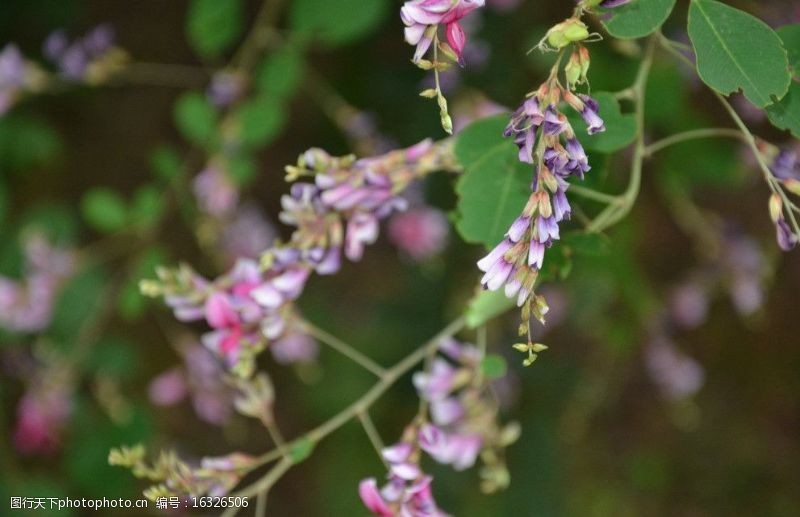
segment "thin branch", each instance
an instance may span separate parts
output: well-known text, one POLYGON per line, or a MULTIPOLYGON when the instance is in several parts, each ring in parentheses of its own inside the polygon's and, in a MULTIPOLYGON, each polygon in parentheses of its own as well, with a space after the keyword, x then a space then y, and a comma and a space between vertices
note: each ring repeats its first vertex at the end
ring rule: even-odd
POLYGON ((378 456, 385 465, 386 463, 382 453, 384 446, 383 442, 367 410, 357 415, 370 441, 375 449, 378 456))
POLYGON ((308 334, 350 359, 371 372, 381 379, 386 374, 386 370, 371 359, 357 350, 353 347, 325 331, 304 320, 303 325, 308 334))
POLYGON ((649 158, 654 154, 664 149, 682 142, 699 139, 710 138, 733 138, 745 141, 740 131, 736 129, 728 128, 706 128, 700 129, 690 130, 678 133, 657 141, 646 146, 645 151, 645 157, 649 158))

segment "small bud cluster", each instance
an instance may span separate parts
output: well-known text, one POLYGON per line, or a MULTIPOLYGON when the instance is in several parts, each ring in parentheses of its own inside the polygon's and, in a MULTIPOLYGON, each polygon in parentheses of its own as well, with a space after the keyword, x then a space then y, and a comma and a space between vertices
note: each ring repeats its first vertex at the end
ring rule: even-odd
POLYGON ((438 57, 440 52, 449 59, 463 67, 464 63, 463 53, 467 37, 459 21, 469 13, 484 6, 484 0, 407 0, 401 9, 401 19, 406 26, 405 38, 408 43, 417 47, 412 60, 422 70, 434 70, 436 81, 435 88, 424 90, 420 95, 427 98, 435 98, 440 109, 441 125, 448 134, 453 132, 453 123, 448 111, 448 105, 440 87, 438 74, 451 66, 449 62, 440 61, 438 57), (447 42, 439 41, 439 25, 444 25, 447 42), (432 61, 423 58, 432 45, 434 49, 434 57, 432 61))
POLYGON ((430 490, 431 476, 424 474, 420 467, 422 451, 440 464, 449 465, 458 471, 471 468, 480 456, 483 465, 481 469, 482 489, 486 492, 492 492, 506 488, 511 480, 504 462, 504 449, 519 437, 519 426, 515 423, 500 425, 497 420, 499 409, 489 381, 482 372, 484 354, 475 346, 448 338, 441 341, 437 347, 442 356, 435 357, 427 370, 414 375, 413 382, 427 408, 405 431, 400 442, 383 450, 382 455, 389 468, 387 484, 379 490, 375 478, 368 478, 360 483, 359 492, 365 505, 376 515, 443 515, 437 508, 430 490))
POLYGON ((192 466, 182 460, 173 452, 162 452, 152 464, 146 461, 147 450, 140 444, 134 446, 115 448, 110 451, 108 460, 110 465, 129 468, 135 476, 157 483, 144 491, 144 496, 151 500, 155 500, 161 497, 180 496, 199 496, 206 495, 214 497, 225 496, 251 470, 257 465, 256 458, 240 453, 234 453, 220 457, 204 457, 198 466, 192 466))
POLYGON ((767 179, 772 192, 769 199, 768 206, 771 219, 776 229, 776 239, 782 251, 791 251, 800 241, 800 230, 796 214, 800 214, 800 210, 788 196, 787 192, 800 197, 800 161, 795 151, 786 149, 781 150, 763 142, 759 142, 762 151, 771 162, 769 166, 771 177, 767 179))
MULTIPOLYGON (((101 25, 94 28, 81 38, 71 42, 63 31, 59 30, 49 35, 43 43, 43 55, 57 71, 57 78, 63 81, 99 84, 121 70, 128 60, 127 53, 114 46, 114 32, 108 25, 101 25)), ((0 52, 0 117, 4 114, 27 93, 37 93, 43 91, 55 77, 34 62, 26 60, 16 45, 8 44, 0 52)))
POLYGON ((566 103, 582 117, 590 135, 606 130, 600 115, 598 103, 591 97, 574 91, 576 86, 587 82, 586 74, 590 65, 589 54, 585 46, 576 42, 585 40, 589 35, 585 30, 578 30, 583 24, 575 17, 552 28, 546 38, 551 46, 563 52, 566 45, 576 43, 565 71, 567 87, 560 83, 559 59, 546 82, 529 94, 527 99, 514 113, 504 133, 504 137, 513 137, 519 149, 519 161, 533 165, 532 193, 522 212, 505 234, 505 239, 477 264, 484 273, 481 283, 486 289, 497 290, 504 286, 506 297, 515 298, 522 309, 521 335, 528 333, 528 343, 520 345, 518 349, 529 354, 524 364, 531 365, 536 357, 528 322, 532 316, 543 322, 548 308, 543 298, 534 294, 534 289, 544 260, 545 250, 560 238, 559 224, 570 217, 571 209, 566 196, 570 177, 582 178, 590 169, 587 156, 566 116, 560 109, 561 103, 566 103))

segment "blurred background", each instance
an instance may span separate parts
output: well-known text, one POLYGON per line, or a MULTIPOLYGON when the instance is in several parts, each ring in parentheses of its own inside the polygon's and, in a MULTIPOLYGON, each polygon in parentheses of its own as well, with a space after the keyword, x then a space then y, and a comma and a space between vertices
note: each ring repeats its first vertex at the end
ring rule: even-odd
MULTIPOLYGON (((262 427, 232 411, 230 393, 212 381, 215 365, 197 343, 202 327, 178 324, 167 309, 138 295, 138 280, 153 277, 155 264, 187 262, 209 278, 226 271, 235 256, 255 255, 277 236, 288 236, 277 220, 285 166, 309 147, 322 147, 334 155, 375 153, 443 136, 434 104, 417 96, 431 79, 409 63, 413 48, 403 42, 398 1, 372 0, 332 9, 333 2, 290 0, 277 7, 263 50, 236 52, 262 7, 259 1, 241 1, 241 26, 187 24, 188 1, 4 0, 0 4, 0 48, 13 41, 24 57, 59 77, 39 93, 17 98, 0 118, 0 493, 4 510, 10 496, 137 497, 145 486, 124 470, 106 465, 109 448, 141 441, 154 451, 171 447, 188 459, 240 450, 256 454, 272 447, 262 427), (97 40, 114 34, 90 65, 56 59, 44 43, 58 29, 72 42, 100 26, 97 40), (223 136, 239 127, 241 143, 222 178, 201 142, 208 124, 223 136), (248 83, 262 90, 254 129, 238 118, 225 118, 227 101, 248 83), (232 59, 249 71, 241 76, 219 74, 232 59), (232 34, 217 47, 202 31, 232 34)), ((453 515, 771 515, 800 516, 800 320, 797 316, 800 264, 797 253, 780 254, 766 210, 767 191, 747 152, 732 140, 705 140, 674 146, 646 162, 643 191, 631 215, 610 231, 606 247, 574 257, 564 278, 543 287, 552 308, 548 328, 535 327, 537 338, 551 347, 528 369, 509 345, 516 341, 517 314, 500 318, 489 326, 489 347, 508 358, 509 370, 501 390, 506 419, 520 421, 523 436, 507 453, 512 482, 507 492, 482 496, 475 471, 460 473, 431 464, 437 502, 453 515)), ((434 334, 461 311, 479 277, 474 264, 484 251, 462 243, 448 222, 455 204, 451 177, 437 174, 411 194, 412 210, 385 223, 379 242, 335 277, 314 277, 299 304, 307 318, 384 364, 391 364, 434 334)), ((476 118, 509 110, 545 78, 553 57, 526 54, 550 26, 569 15, 570 1, 487 0, 487 7, 467 17, 467 67, 443 77, 458 129, 476 118)), ((326 439, 306 462, 289 472, 270 494, 270 515, 367 515, 356 493, 359 480, 385 472, 356 421, 326 439)), ((324 347, 298 358, 266 354, 261 360, 276 384, 275 416, 285 435, 297 437, 369 390, 373 376, 324 347)), ((691 72, 659 53, 648 88, 646 137, 651 140, 690 128, 729 126, 729 121, 691 72)), ((637 45, 607 41, 592 46, 591 89, 617 91, 631 84, 637 65, 637 45)), ((409 377, 391 390, 371 412, 386 443, 397 440, 418 402, 409 377)), ((626 152, 611 157, 594 156, 586 184, 603 192, 619 193, 628 179, 626 152)), ((775 26, 800 22, 799 3, 730 1, 775 26)), ((782 146, 795 145, 743 99, 732 99, 756 135, 782 146)), ((680 1, 664 32, 684 41, 686 2, 680 1)), ((580 199, 581 210, 589 215, 600 208, 580 199)))

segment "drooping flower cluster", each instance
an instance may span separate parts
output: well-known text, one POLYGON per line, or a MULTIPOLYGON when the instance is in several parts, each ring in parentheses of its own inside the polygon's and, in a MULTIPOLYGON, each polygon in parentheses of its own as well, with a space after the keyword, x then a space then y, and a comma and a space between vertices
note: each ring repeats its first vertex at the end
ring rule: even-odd
POLYGON ((535 294, 534 289, 544 262, 545 251, 561 238, 559 224, 571 216, 571 208, 566 195, 571 177, 582 179, 590 167, 586 153, 566 115, 560 109, 564 102, 582 117, 589 135, 605 131, 604 121, 599 115, 599 105, 595 99, 576 91, 577 86, 588 83, 587 75, 590 64, 589 52, 583 44, 591 36, 586 26, 580 19, 581 11, 580 7, 574 16, 551 28, 536 48, 546 51, 557 49, 564 52, 569 45, 575 46, 563 71, 566 87, 561 84, 560 58, 554 65, 548 79, 536 90, 530 93, 525 101, 513 114, 502 135, 513 139, 519 150, 518 155, 520 162, 533 165, 531 194, 522 212, 511 225, 502 241, 486 256, 478 262, 479 269, 484 272, 481 282, 485 289, 494 291, 503 288, 507 298, 515 298, 522 309, 522 322, 519 334, 528 334, 528 342, 514 347, 529 354, 524 364, 532 364, 536 357, 534 353, 547 348, 533 342, 529 323, 532 316, 543 322, 548 308, 544 298, 535 294))
POLYGON ((452 133, 453 129, 452 119, 448 112, 448 103, 442 91, 439 73, 449 69, 452 63, 439 58, 440 52, 450 60, 457 62, 460 66, 464 66, 464 48, 466 44, 466 34, 459 22, 462 18, 474 10, 484 6, 484 0, 407 0, 401 9, 401 18, 405 26, 405 40, 416 47, 412 62, 424 70, 433 70, 435 79, 433 87, 420 92, 421 96, 436 100, 439 108, 442 128, 448 133, 452 133), (439 41, 439 26, 444 23, 447 42, 439 41), (432 46, 434 47, 432 60, 422 59, 432 46))
POLYGON ((800 161, 797 154, 794 150, 784 149, 780 150, 765 143, 759 143, 767 156, 771 156, 772 160, 769 167, 772 177, 768 182, 773 192, 769 201, 769 208, 771 219, 775 225, 777 242, 783 251, 791 251, 800 241, 800 227, 798 223, 796 214, 800 214, 800 209, 787 197, 787 191, 800 197, 800 161))
POLYGON ((506 488, 510 479, 504 461, 504 449, 516 440, 519 434, 517 423, 502 425, 497 422, 499 409, 488 380, 481 369, 484 355, 477 347, 448 338, 439 342, 438 349, 442 355, 435 358, 427 370, 414 375, 413 381, 427 409, 405 430, 400 442, 383 450, 382 455, 389 468, 387 483, 379 490, 376 478, 367 478, 360 483, 359 493, 363 502, 370 511, 379 516, 416 516, 443 515, 434 502, 430 487, 433 478, 423 472, 420 466, 422 451, 437 462, 461 470, 472 468, 480 455, 483 463, 481 470, 482 488, 486 493, 506 488))
POLYGON ((72 252, 54 247, 41 234, 33 234, 27 237, 23 245, 26 262, 25 278, 20 281, 0 276, 0 327, 13 332, 29 333, 41 331, 47 327, 51 321, 53 308, 57 296, 66 279, 71 276, 75 268, 75 258, 72 252))
POLYGON ((477 264, 485 273, 480 283, 489 290, 504 288, 507 298, 516 297, 518 306, 523 307, 523 320, 529 319, 531 314, 541 320, 547 310, 543 300, 534 295, 534 287, 543 264, 545 252, 560 236, 559 223, 570 217, 571 209, 566 196, 570 177, 582 178, 590 169, 587 156, 566 116, 558 108, 562 98, 584 118, 589 134, 604 131, 604 124, 598 113, 598 104, 586 95, 576 95, 551 80, 533 93, 513 115, 504 133, 505 137, 512 137, 519 148, 519 161, 534 165, 531 195, 522 212, 505 234, 505 239, 477 264))

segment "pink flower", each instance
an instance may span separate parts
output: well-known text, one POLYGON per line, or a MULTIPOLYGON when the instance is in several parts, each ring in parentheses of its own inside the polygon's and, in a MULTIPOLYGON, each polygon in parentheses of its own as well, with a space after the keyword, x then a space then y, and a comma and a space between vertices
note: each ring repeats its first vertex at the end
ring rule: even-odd
POLYGON ((419 440, 420 447, 439 463, 452 465, 455 470, 464 470, 473 466, 483 444, 481 437, 475 434, 466 434, 448 433, 431 424, 426 424, 420 429, 419 440))
POLYGON ((474 10, 484 6, 485 0, 408 0, 401 9, 401 19, 406 26, 405 33, 405 38, 408 43, 417 46, 413 60, 417 63, 430 47, 439 24, 445 24, 448 42, 455 52, 460 62, 466 38, 464 32, 458 21, 474 10))
POLYGON ((449 230, 449 225, 445 216, 441 211, 433 208, 424 207, 397 214, 390 220, 388 230, 389 237, 393 244, 415 261, 421 262, 440 253, 446 247, 449 230))
POLYGON ((22 454, 51 454, 59 448, 61 440, 61 432, 71 412, 71 401, 67 393, 61 389, 53 389, 46 392, 30 392, 24 395, 20 401, 17 410, 17 421, 13 436, 14 445, 22 454))
POLYGON ((195 177, 193 184, 193 190, 201 210, 211 216, 218 217, 224 216, 232 212, 239 200, 239 193, 238 189, 224 171, 212 166, 209 166, 195 177))

